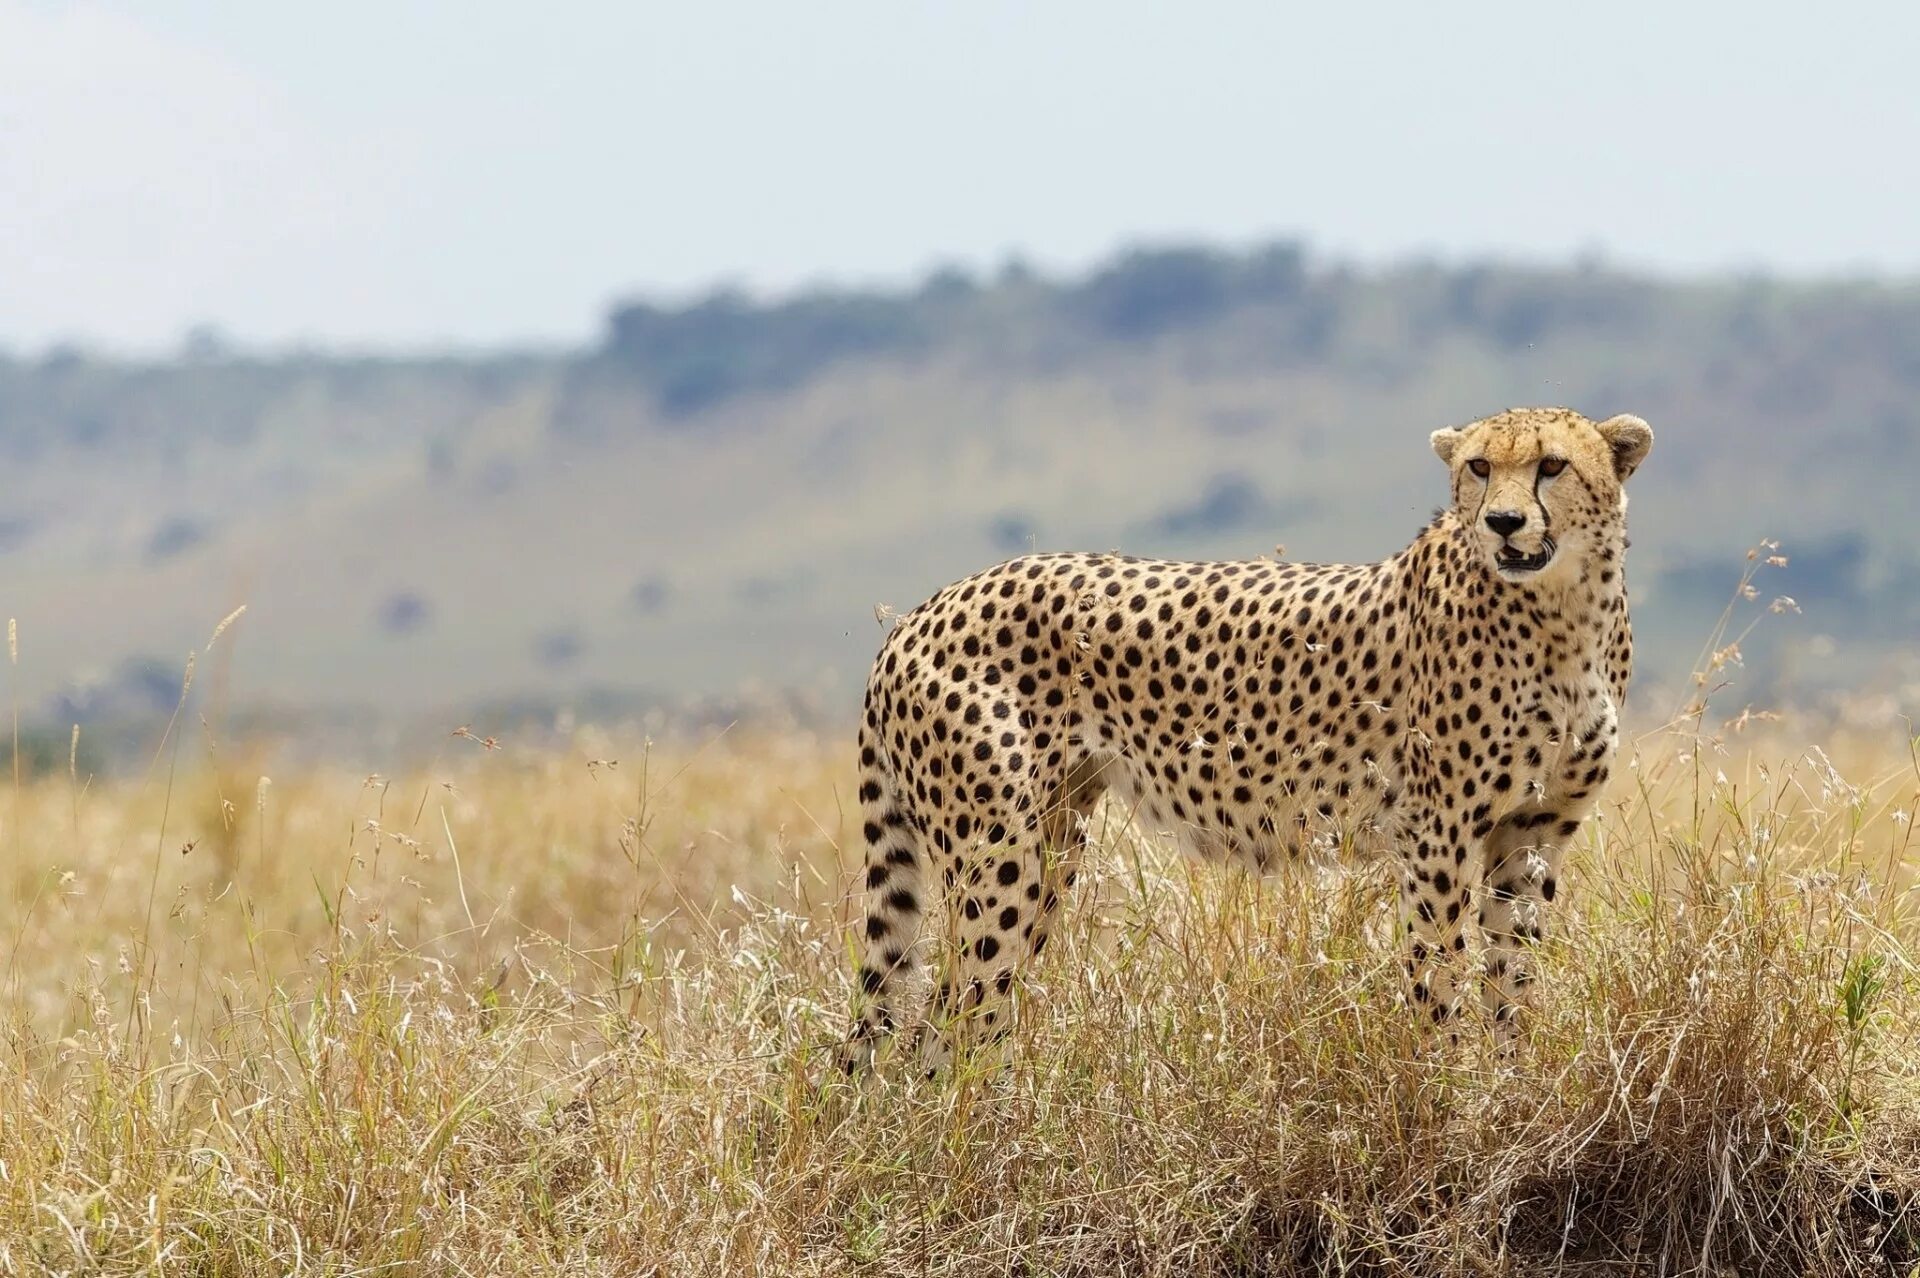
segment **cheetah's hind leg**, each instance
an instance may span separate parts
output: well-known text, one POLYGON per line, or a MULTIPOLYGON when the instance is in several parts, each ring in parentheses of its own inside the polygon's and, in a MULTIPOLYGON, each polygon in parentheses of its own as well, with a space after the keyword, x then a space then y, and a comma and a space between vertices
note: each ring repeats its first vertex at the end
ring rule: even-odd
POLYGON ((1071 768, 1059 784, 1050 788, 1037 819, 1029 814, 998 841, 988 840, 969 862, 956 862, 949 894, 947 941, 929 1023, 923 1029, 920 1064, 932 1075, 951 1067, 956 1052, 974 1052, 1001 1044, 1012 1028, 1014 985, 1021 971, 1046 948, 1064 894, 1073 885, 1090 838, 1090 816, 1106 789, 1104 762, 1087 761, 1071 768))

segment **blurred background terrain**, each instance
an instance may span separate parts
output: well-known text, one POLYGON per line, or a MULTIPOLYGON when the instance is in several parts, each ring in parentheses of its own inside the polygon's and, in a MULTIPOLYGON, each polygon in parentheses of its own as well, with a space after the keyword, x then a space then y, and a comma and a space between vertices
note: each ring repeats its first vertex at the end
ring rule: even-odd
POLYGON ((373 739, 420 744, 450 728, 647 716, 702 723, 775 707, 831 726, 852 717, 881 605, 904 611, 951 578, 1028 549, 1106 549, 1184 557, 1378 558, 1407 542, 1446 493, 1426 432, 1518 403, 1645 415, 1660 440, 1634 491, 1633 582, 1645 685, 1683 680, 1758 538, 1777 538, 1788 561, 1744 613, 1790 598, 1744 645, 1743 696, 1847 704, 1891 720, 1920 706, 1911 638, 1920 624, 1920 287, 1907 219, 1920 179, 1886 159, 1920 120, 1883 25, 1753 23, 1735 56, 1708 15, 1665 15, 1652 43, 1626 10, 1608 24, 1401 12, 1390 22, 1215 4, 1208 26, 1086 5, 803 15, 738 4, 690 14, 606 10, 575 27, 490 4, 386 15, 356 3, 325 28, 281 12, 0 1, 0 610, 20 621, 12 692, 37 755, 64 762, 72 723, 107 762, 174 711, 185 657, 234 606, 249 605, 201 686, 228 724, 328 753, 373 739), (1786 72, 1819 78, 1819 96, 1780 94, 1786 72))
POLYGON ((1903 650, 1920 626, 1920 521, 1910 495, 1920 467, 1920 289, 1748 280, 1706 283, 1633 276, 1593 264, 1562 269, 1418 264, 1368 270, 1317 261, 1302 245, 1137 249, 1077 277, 942 272, 907 290, 806 292, 764 303, 722 291, 679 306, 635 301, 612 311, 602 340, 583 351, 422 358, 252 354, 209 345, 160 362, 66 352, 0 362, 0 441, 13 500, 0 525, 0 560, 28 654, 18 675, 29 720, 54 728, 166 716, 178 696, 182 658, 233 605, 249 603, 232 657, 236 708, 304 730, 662 708, 723 714, 738 700, 790 700, 810 714, 849 715, 878 633, 874 605, 908 608, 947 580, 1026 549, 1108 548, 1184 557, 1377 558, 1403 545, 1446 494, 1425 431, 1516 403, 1567 402, 1595 415, 1634 410, 1657 425, 1658 453, 1634 485, 1634 584, 1646 679, 1666 683, 1686 673, 1756 538, 1781 537, 1790 564, 1766 582, 1804 611, 1763 627, 1746 656, 1761 683, 1789 679, 1802 694, 1877 682, 1910 694, 1916 677, 1903 650))

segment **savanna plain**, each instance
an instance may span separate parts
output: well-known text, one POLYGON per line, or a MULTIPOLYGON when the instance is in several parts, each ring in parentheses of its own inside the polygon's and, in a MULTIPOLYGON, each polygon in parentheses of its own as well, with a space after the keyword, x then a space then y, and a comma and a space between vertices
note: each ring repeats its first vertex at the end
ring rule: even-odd
MULTIPOLYGON (((190 701, 131 776, 95 780, 77 761, 1 779, 0 1272, 211 1275, 488 1274, 1907 1274, 1920 1271, 1920 915, 1910 817, 1920 806, 1920 765, 1910 727, 1749 709, 1737 689, 1739 632, 1708 635, 1696 681, 1671 703, 1639 696, 1616 785, 1574 849, 1571 890, 1549 924, 1536 999, 1516 1045, 1502 1050, 1471 1017, 1458 1042, 1422 1036, 1405 1010, 1392 938, 1393 882, 1382 865, 1267 882, 1180 860, 1114 810, 1047 957, 1026 979, 1010 1053, 925 1082, 896 1067, 850 1083, 831 1068, 850 1008, 859 842, 850 733, 759 721, 692 733, 577 730, 558 747, 451 730, 430 765, 395 776, 270 765, 190 701)), ((1765 610, 1766 547, 1740 585, 1765 610)))

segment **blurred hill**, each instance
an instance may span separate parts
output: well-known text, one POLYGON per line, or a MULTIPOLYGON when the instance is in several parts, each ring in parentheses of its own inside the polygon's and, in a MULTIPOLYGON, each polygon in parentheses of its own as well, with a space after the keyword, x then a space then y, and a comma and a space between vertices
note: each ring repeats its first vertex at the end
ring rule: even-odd
POLYGON ((1514 404, 1565 403, 1596 416, 1631 410, 1653 422, 1659 444, 1634 489, 1634 586, 1649 683, 1683 676, 1758 537, 1779 538, 1789 559, 1746 610, 1791 595, 1805 615, 1769 618, 1747 652, 1755 687, 1786 678, 1802 691, 1874 685, 1911 712, 1920 681, 1907 650, 1920 624, 1920 286, 1642 278, 1590 262, 1563 268, 1417 263, 1366 270, 1325 262, 1286 242, 1239 253, 1184 246, 1128 252, 1080 279, 1048 279, 1013 264, 991 279, 944 271, 905 291, 817 291, 767 302, 724 290, 680 306, 639 299, 614 308, 596 350, 381 359, 249 352, 196 332, 169 363, 130 363, 75 350, 0 359, 0 582, 22 638, 15 685, 29 723, 126 724, 172 711, 185 655, 235 603, 249 603, 216 687, 251 722, 328 726, 799 696, 831 715, 849 715, 878 632, 873 606, 909 607, 950 578, 1029 548, 1116 548, 1160 555, 1365 559, 1399 548, 1446 495, 1426 432, 1514 404))

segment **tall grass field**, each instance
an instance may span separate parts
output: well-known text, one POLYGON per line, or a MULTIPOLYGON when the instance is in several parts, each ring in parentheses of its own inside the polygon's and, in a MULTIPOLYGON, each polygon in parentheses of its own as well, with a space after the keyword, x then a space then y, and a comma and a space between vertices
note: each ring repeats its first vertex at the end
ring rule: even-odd
POLYGON ((1616 785, 1575 846, 1569 892, 1553 916, 1532 1012, 1510 1051, 1470 1018, 1457 1042, 1421 1034, 1402 1000, 1388 866, 1264 881, 1176 858, 1114 811, 1051 948, 1023 984, 1010 1050, 927 1082, 898 1067, 849 1081, 831 1069, 851 1004, 859 832, 850 735, 751 725, 658 741, 585 731, 538 751, 462 728, 428 767, 396 777, 323 769, 276 771, 186 708, 155 746, 146 770, 108 782, 74 767, 0 778, 0 1273, 239 1275, 507 1274, 664 1275, 1912 1274, 1920 1271, 1920 927, 1912 818, 1920 808, 1920 759, 1907 728, 1850 731, 1723 709, 1712 694, 1732 671, 1737 636, 1720 633, 1683 705, 1635 704, 1616 785))

